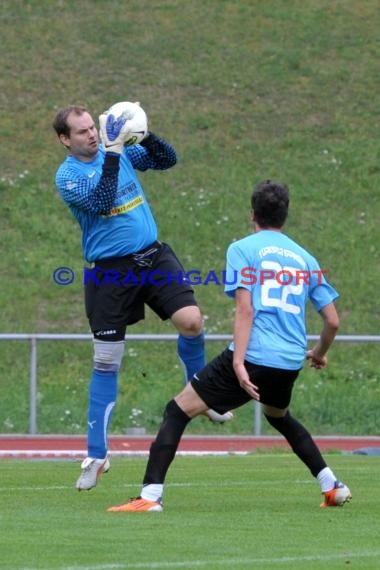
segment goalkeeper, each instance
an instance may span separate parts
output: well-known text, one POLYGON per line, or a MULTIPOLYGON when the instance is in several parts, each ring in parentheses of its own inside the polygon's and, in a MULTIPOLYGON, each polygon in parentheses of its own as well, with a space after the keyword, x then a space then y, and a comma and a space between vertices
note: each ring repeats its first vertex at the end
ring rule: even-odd
MULTIPOLYGON (((166 244, 159 241, 157 226, 136 172, 150 169, 165 170, 174 166, 177 160, 176 153, 171 145, 151 132, 137 145, 124 147, 133 123, 133 117, 127 120, 104 113, 99 117, 100 135, 103 144, 99 144, 98 131, 92 116, 85 107, 73 105, 60 110, 54 119, 53 126, 59 140, 69 153, 56 172, 56 188, 81 227, 83 254, 96 278, 88 280, 85 287, 85 308, 93 336, 94 357, 93 368, 89 387, 87 456, 81 466, 81 474, 76 484, 77 490, 88 490, 94 487, 100 474, 110 469, 107 454, 107 434, 118 391, 118 374, 124 351, 126 327, 144 319, 145 303, 163 320, 170 319, 178 331, 178 355, 184 366, 186 381, 205 364, 202 316, 190 285, 179 280, 163 281, 161 275, 180 275, 183 268, 172 249, 166 244), (156 271, 160 276, 159 283, 125 282, 125 276, 132 274, 138 278, 142 271, 156 271), (109 280, 107 270, 113 272, 121 278, 119 283, 109 280)), ((214 421, 222 422, 232 418, 231 414, 220 415, 209 409, 206 414, 214 421)))

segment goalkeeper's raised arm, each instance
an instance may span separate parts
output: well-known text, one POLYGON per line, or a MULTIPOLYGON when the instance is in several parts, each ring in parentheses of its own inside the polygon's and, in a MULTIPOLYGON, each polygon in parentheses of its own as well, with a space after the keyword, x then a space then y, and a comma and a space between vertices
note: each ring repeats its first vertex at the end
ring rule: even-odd
POLYGON ((177 163, 177 155, 175 150, 168 142, 151 132, 149 132, 139 145, 125 147, 127 153, 131 162, 136 169, 143 171, 148 169, 163 170, 169 169, 177 163))

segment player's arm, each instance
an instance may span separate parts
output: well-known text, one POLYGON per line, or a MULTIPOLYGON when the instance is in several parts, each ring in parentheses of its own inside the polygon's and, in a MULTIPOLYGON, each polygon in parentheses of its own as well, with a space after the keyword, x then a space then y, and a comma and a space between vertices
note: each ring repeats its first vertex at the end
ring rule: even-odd
POLYGON ((339 317, 336 309, 334 303, 329 303, 320 310, 320 314, 323 320, 323 327, 318 342, 312 349, 307 352, 307 359, 309 360, 310 366, 319 369, 324 368, 327 364, 327 358, 326 354, 333 342, 339 328, 339 317))
POLYGON ((142 140, 140 144, 125 147, 125 150, 134 168, 143 171, 148 169, 163 170, 169 169, 177 163, 177 155, 175 149, 167 142, 150 131, 147 136, 142 140))
POLYGON ((102 173, 98 181, 96 181, 96 175, 91 178, 80 173, 73 169, 65 169, 60 172, 57 178, 57 186, 65 202, 69 205, 96 214, 108 214, 112 207, 117 193, 118 185, 119 163, 119 157, 107 153, 102 168, 102 173))
POLYGON ((259 395, 257 387, 251 382, 244 363, 253 323, 254 315, 251 299, 251 293, 248 289, 242 288, 237 288, 235 294, 235 306, 234 335, 234 344, 233 367, 242 388, 254 399, 259 400, 259 395))

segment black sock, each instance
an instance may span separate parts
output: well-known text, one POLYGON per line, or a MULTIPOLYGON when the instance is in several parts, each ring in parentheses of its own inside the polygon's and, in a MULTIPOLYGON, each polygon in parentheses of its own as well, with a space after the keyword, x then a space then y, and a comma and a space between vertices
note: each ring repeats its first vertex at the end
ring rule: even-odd
POLYGON ((163 420, 155 440, 151 446, 143 483, 145 485, 153 483, 164 483, 165 477, 170 465, 173 460, 181 438, 184 431, 191 418, 184 413, 173 399, 167 405, 164 413, 163 420))
POLYGON ((269 423, 285 437, 294 452, 300 459, 310 470, 313 476, 316 477, 320 471, 327 466, 317 446, 309 433, 304 426, 300 423, 287 412, 285 416, 281 418, 277 418, 264 414, 269 423))

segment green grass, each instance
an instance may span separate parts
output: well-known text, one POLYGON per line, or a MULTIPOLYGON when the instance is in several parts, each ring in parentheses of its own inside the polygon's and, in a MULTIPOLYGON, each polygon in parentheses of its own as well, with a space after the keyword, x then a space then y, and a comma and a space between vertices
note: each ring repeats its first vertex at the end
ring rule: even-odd
POLYGON ((248 568, 268 568, 320 570, 337 570, 348 566, 353 569, 374 570, 378 568, 380 524, 378 514, 380 503, 380 489, 377 483, 380 458, 349 455, 327 455, 328 462, 337 474, 350 485, 354 501, 340 509, 319 509, 319 486, 296 458, 289 453, 279 454, 258 453, 246 456, 202 457, 177 457, 167 478, 164 513, 106 513, 107 506, 120 503, 138 494, 146 460, 135 458, 113 460, 112 470, 93 492, 78 494, 73 487, 79 464, 68 461, 57 462, 9 460, 2 463, 0 535, 1 553, 0 568, 16 570, 48 569, 53 570, 183 569, 204 568, 215 570, 226 567, 238 570, 248 568))
MULTIPOLYGON (((101 1, 3 0, 0 6, 2 26, 1 120, 0 229, 2 252, 0 263, 2 332, 88 332, 83 305, 81 277, 83 270, 79 228, 54 189, 54 173, 65 155, 50 126, 57 109, 73 102, 87 104, 95 117, 117 99, 139 100, 148 113, 151 129, 171 141, 179 153, 179 165, 165 173, 150 172, 140 175, 159 225, 161 238, 173 246, 187 269, 222 271, 228 243, 249 233, 249 197, 254 183, 271 176, 288 182, 292 197, 287 233, 315 253, 340 295, 341 334, 378 334, 380 324, 377 297, 380 262, 379 198, 378 105, 376 95, 380 89, 378 65, 380 14, 377 0, 259 2, 250 0, 156 0, 101 1), (60 287, 51 279, 55 267, 70 266, 77 275, 72 286, 60 287)), ((311 419, 313 429, 321 433, 343 432, 372 433, 380 423, 374 404, 379 399, 378 346, 346 345, 332 349, 329 369, 318 376, 306 371, 302 381, 306 387, 295 404, 300 415, 311 419)), ((48 343, 39 349, 40 431, 84 431, 85 388, 91 367, 90 346, 48 343)), ((149 431, 155 431, 162 406, 181 384, 173 345, 129 345, 139 357, 126 357, 122 372, 120 416, 115 415, 114 431, 124 430, 132 407, 143 407, 149 431)), ((28 349, 20 343, 1 342, 0 347, 0 432, 26 431, 28 421, 28 349)), ((197 298, 206 318, 206 332, 230 333, 234 308, 219 286, 197 286, 197 298)), ((168 333, 174 329, 148 312, 145 322, 133 327, 133 332, 168 333)), ((251 431, 251 415, 244 412, 236 431, 251 431)), ((317 316, 308 315, 309 334, 318 334, 320 326, 317 316)), ((208 345, 208 355, 221 347, 208 345)))
MULTIPOLYGON (((374 367, 378 352, 378 345, 355 345, 350 347, 350 359, 347 361, 347 347, 337 344, 328 369, 321 372, 306 367, 297 381, 292 404, 293 414, 305 424, 316 435, 360 435, 377 434, 380 423, 379 390, 378 374, 374 367)), ((37 409, 38 433, 56 433, 81 434, 87 431, 87 419, 88 363, 92 349, 90 342, 52 341, 38 342, 39 382, 37 409)), ((127 345, 125 359, 121 369, 119 381, 119 396, 111 426, 111 434, 125 434, 132 425, 132 409, 136 408, 142 411, 137 421, 152 435, 157 431, 165 404, 181 387, 181 370, 175 352, 175 342, 137 342, 127 345)), ((2 433, 26 433, 29 428, 28 394, 29 372, 29 348, 26 343, 18 343, 17 359, 13 362, 9 344, 0 342, 0 359, 5 369, 7 365, 17 377, 17 390, 10 390, 7 381, 0 382, 0 405, 4 410, 2 433)), ((248 404, 236 411, 234 421, 220 426, 198 417, 188 428, 189 433, 242 434, 254 432, 253 405, 248 404)), ((210 358, 221 351, 224 342, 209 342, 207 353, 210 358)), ((277 433, 263 419, 262 430, 265 435, 277 433)), ((15 341, 11 347, 16 354, 15 341)))

